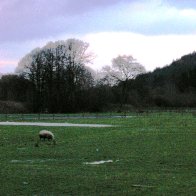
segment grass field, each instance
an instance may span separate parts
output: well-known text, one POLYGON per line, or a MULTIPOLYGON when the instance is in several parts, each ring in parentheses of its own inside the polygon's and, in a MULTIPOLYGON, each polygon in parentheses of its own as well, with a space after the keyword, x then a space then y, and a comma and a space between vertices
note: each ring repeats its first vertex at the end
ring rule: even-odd
MULTIPOLYGON (((18 126, 0 126, 0 195, 196 195, 196 132, 196 117, 191 114, 163 113, 155 114, 137 115, 129 118, 77 119, 67 119, 66 122, 77 123, 110 124, 115 126, 104 128, 66 127, 49 127, 43 128, 54 132, 57 144, 56 147, 47 142, 40 143, 39 147, 35 147, 38 137, 38 132, 44 127, 18 126), (85 164, 97 161, 109 161, 102 164, 85 164)), ((57 122, 63 122, 63 120, 58 120, 57 122)))

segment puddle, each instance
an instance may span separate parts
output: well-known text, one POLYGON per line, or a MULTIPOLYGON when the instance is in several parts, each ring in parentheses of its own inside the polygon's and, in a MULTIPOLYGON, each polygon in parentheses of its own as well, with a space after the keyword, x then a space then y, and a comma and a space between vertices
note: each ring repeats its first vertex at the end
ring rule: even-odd
POLYGON ((30 159, 26 159, 28 160, 10 160, 10 163, 16 163, 31 164, 43 163, 54 162, 59 162, 57 163, 64 162, 69 162, 74 160, 72 159, 32 159, 34 160, 30 159))
POLYGON ((60 161, 66 161, 64 160, 50 159, 43 159, 45 160, 41 159, 37 159, 33 160, 12 160, 9 162, 14 163, 41 163, 55 161, 53 162, 60 161))
POLYGON ((28 163, 26 162, 30 163, 33 163, 35 161, 31 160, 12 160, 9 162, 14 163, 28 163))
POLYGON ((84 162, 85 165, 98 165, 106 163, 111 163, 114 161, 112 160, 102 160, 100 161, 88 162, 84 162))
POLYGON ((98 127, 96 128, 101 127, 99 128, 104 127, 112 127, 112 125, 98 124, 80 124, 64 123, 54 123, 38 122, 0 122, 0 125, 4 125, 15 126, 19 125, 20 126, 42 126, 57 127, 98 127))
POLYGON ((24 185, 28 185, 29 183, 24 181, 22 184, 24 185))
MULTIPOLYGON (((69 159, 64 160, 50 159, 37 159, 33 160, 11 160, 10 163, 23 163, 23 164, 27 163, 31 164, 38 163, 55 162, 65 162, 71 160, 69 159)), ((102 160, 98 161, 88 162, 83 162, 83 164, 88 165, 98 165, 108 163, 113 163, 114 161, 113 160, 102 160)), ((115 162, 116 162, 120 161, 118 160, 115 161, 115 162)))

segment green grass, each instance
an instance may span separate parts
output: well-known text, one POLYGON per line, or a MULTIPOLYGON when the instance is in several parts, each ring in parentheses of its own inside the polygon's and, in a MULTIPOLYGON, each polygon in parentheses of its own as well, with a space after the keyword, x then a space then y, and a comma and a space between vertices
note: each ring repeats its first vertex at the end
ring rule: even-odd
POLYGON ((153 114, 136 116, 131 118, 122 118, 114 119, 110 118, 98 119, 67 119, 66 122, 79 123, 99 123, 117 125, 109 128, 63 127, 46 127, 55 134, 57 145, 54 146, 47 142, 40 143, 39 147, 35 147, 38 137, 38 132, 44 127, 16 126, 0 126, 0 135, 1 139, 0 144, 0 195, 196 195, 196 159, 195 155, 196 143, 196 118, 190 114, 163 113, 153 114), (99 160, 112 160, 114 162, 97 165, 87 165, 83 163, 87 162, 100 161, 99 160))

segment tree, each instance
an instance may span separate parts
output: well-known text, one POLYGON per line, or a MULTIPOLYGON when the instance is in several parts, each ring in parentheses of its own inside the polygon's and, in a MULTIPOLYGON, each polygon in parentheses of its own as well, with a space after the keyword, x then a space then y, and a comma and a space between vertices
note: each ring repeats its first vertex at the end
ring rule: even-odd
POLYGON ((7 101, 13 101, 22 102, 26 102, 31 84, 30 83, 30 82, 21 76, 14 75, 8 74, 10 75, 3 75, 1 79, 0 80, 0 100, 7 101))
POLYGON ((30 81, 26 79, 21 76, 13 75, 14 74, 10 74, 6 75, 2 75, 2 76, 0 79, 0 112, 6 113, 9 112, 22 112, 26 111, 27 108, 30 108, 29 101, 29 100, 31 97, 31 85, 30 81))
POLYGON ((113 84, 117 84, 120 82, 126 81, 130 79, 134 79, 137 75, 142 74, 146 72, 145 67, 140 64, 131 56, 124 55, 122 56, 119 55, 119 56, 113 59, 112 60, 112 65, 110 66, 104 66, 102 70, 106 78, 107 77, 113 84))
POLYGON ((66 111, 70 111, 77 110, 78 105, 77 98, 78 94, 82 89, 89 88, 92 84, 92 78, 90 73, 86 67, 86 64, 90 63, 93 57, 93 55, 87 51, 89 45, 81 40, 73 39, 69 39, 65 41, 50 42, 42 48, 38 48, 34 50, 28 54, 20 61, 18 66, 16 72, 23 75, 34 83, 34 101, 36 110, 41 111, 59 112, 66 111))
POLYGON ((124 55, 122 56, 119 55, 119 56, 113 59, 112 61, 112 65, 103 67, 102 72, 104 76, 103 80, 108 83, 112 86, 118 84, 120 85, 122 90, 121 97, 121 106, 122 108, 122 104, 126 102, 127 98, 127 89, 128 81, 135 78, 137 76, 146 72, 145 67, 140 64, 131 56, 124 55))

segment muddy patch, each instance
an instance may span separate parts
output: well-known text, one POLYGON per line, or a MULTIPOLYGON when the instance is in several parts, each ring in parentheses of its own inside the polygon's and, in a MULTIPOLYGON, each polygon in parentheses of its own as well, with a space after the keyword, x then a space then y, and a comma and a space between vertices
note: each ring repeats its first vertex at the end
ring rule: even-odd
POLYGON ((102 160, 100 161, 88 162, 84 162, 85 165, 98 165, 106 163, 111 163, 114 161, 112 160, 102 160))

